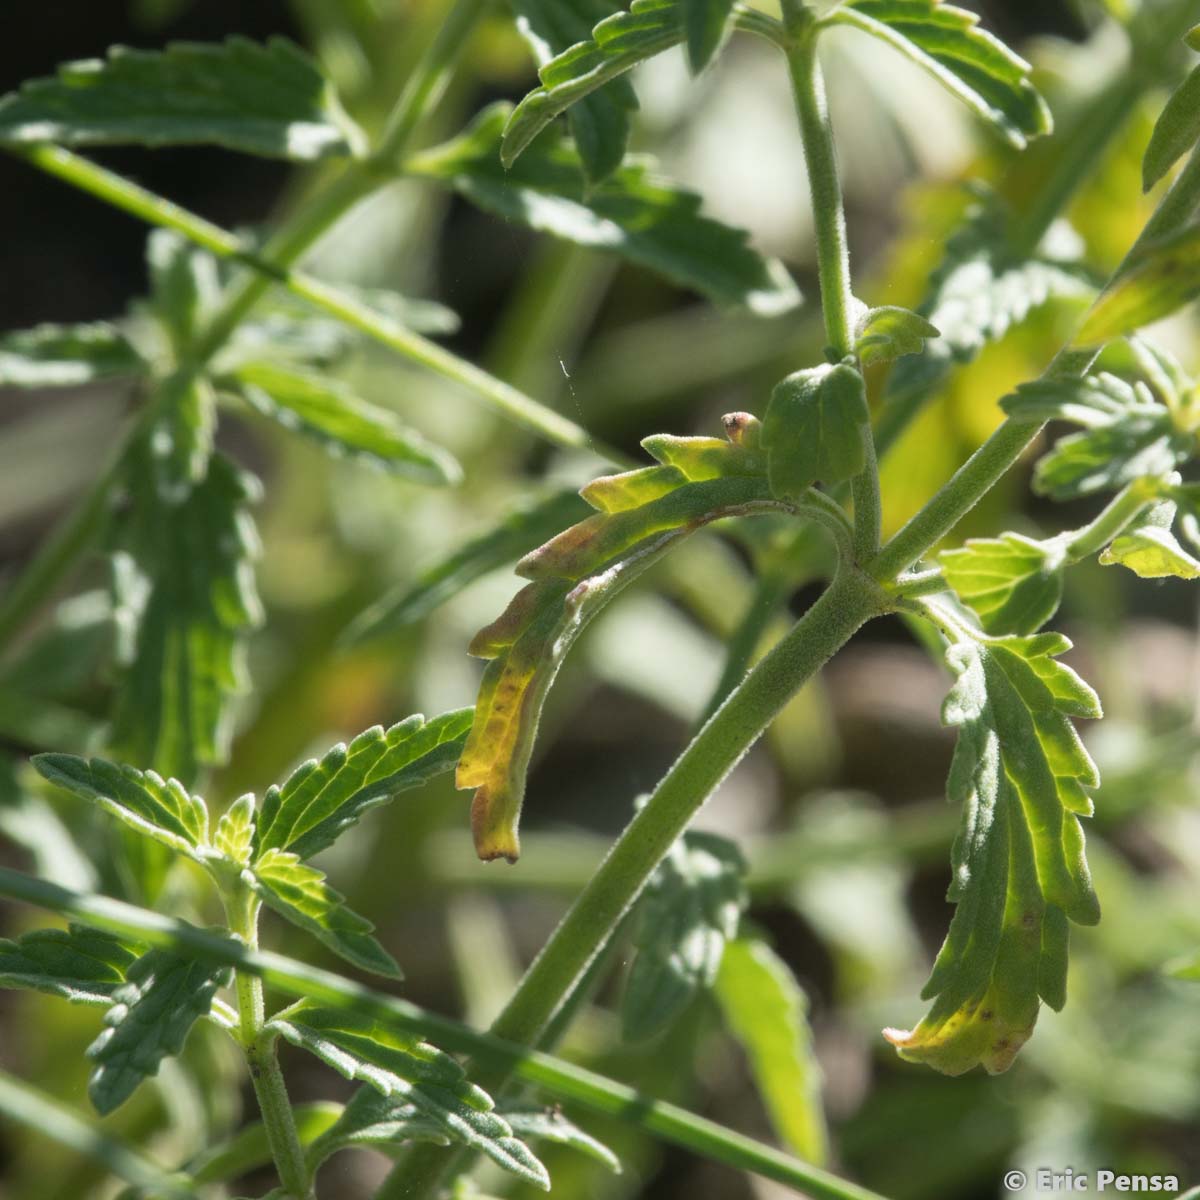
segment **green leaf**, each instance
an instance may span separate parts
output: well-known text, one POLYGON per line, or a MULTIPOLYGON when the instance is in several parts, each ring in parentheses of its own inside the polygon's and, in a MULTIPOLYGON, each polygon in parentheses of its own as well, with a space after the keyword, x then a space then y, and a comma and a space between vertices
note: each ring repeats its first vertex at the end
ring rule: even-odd
POLYGON ((517 563, 517 573, 534 581, 517 593, 503 614, 474 637, 468 652, 491 661, 482 678, 473 724, 455 776, 458 788, 474 788, 472 826, 477 853, 485 860, 519 857, 518 823, 524 796, 525 778, 545 697, 566 653, 586 624, 610 600, 679 541, 703 525, 724 516, 777 509, 766 486, 762 453, 717 438, 653 438, 642 443, 666 467, 672 468, 672 490, 661 492, 661 468, 646 468, 643 476, 656 480, 647 503, 624 502, 642 495, 637 471, 592 482, 582 493, 589 501, 616 510, 598 513, 558 535, 517 563))
POLYGON ((312 933, 337 954, 361 968, 395 978, 403 975, 395 961, 371 934, 374 925, 344 905, 344 897, 326 884, 324 873, 301 862, 297 855, 271 848, 262 853, 250 868, 243 872, 243 879, 268 906, 293 924, 312 933))
POLYGON ((406 426, 394 413, 363 400, 340 381, 308 371, 301 371, 264 362, 238 365, 233 378, 237 390, 254 409, 290 429, 313 438, 335 455, 347 455, 422 483, 451 484, 461 481, 461 468, 448 452, 426 440, 423 436, 406 426))
POLYGON ((368 1083, 387 1098, 410 1102, 420 1114, 435 1121, 449 1139, 483 1153, 503 1169, 548 1191, 550 1181, 544 1167, 522 1142, 514 1137, 510 1125, 494 1111, 490 1097, 466 1080, 461 1067, 453 1058, 414 1038, 399 1034, 393 1028, 347 1010, 330 1010, 302 1002, 271 1019, 266 1028, 316 1056, 347 1078, 368 1083))
POLYGON ((698 196, 653 175, 643 159, 630 159, 601 184, 588 184, 577 152, 560 138, 543 139, 510 170, 502 165, 497 152, 508 109, 502 103, 486 109, 462 135, 409 161, 408 171, 445 182, 489 212, 585 246, 610 250, 724 306, 745 308, 763 317, 789 311, 798 304, 801 296, 781 263, 761 256, 749 246, 747 233, 702 215, 698 196))
POLYGON ((420 621, 482 576, 512 562, 587 515, 592 511, 574 488, 554 492, 541 500, 523 503, 508 514, 501 521, 419 574, 416 579, 387 594, 364 611, 352 623, 345 636, 347 643, 355 643, 391 633, 420 621))
POLYGON ((1063 437, 1036 465, 1034 489, 1059 501, 1121 486, 1141 477, 1164 475, 1195 452, 1195 437, 1178 429, 1168 408, 1158 401, 1144 382, 1131 383, 1103 372, 1083 377, 1060 375, 1023 384, 1000 402, 1003 409, 1015 418, 1033 421, 1061 420, 1084 427, 1084 432, 1063 437))
POLYGON ((1158 117, 1143 159, 1143 188, 1147 192, 1160 180, 1181 156, 1200 140, 1200 67, 1195 67, 1177 88, 1158 117))
POLYGON ((1103 565, 1123 565, 1141 578, 1157 578, 1172 577, 1184 579, 1200 579, 1200 561, 1187 552, 1170 531, 1176 515, 1176 504, 1168 501, 1156 505, 1143 515, 1140 522, 1116 538, 1100 555, 1099 562, 1103 565))
POLYGON ((529 93, 513 111, 504 130, 502 153, 504 166, 511 166, 550 122, 576 104, 647 59, 679 43, 685 35, 677 0, 634 0, 628 12, 618 12, 595 25, 590 38, 581 39, 541 66, 539 74, 543 86, 529 93))
POLYGON ((365 1084, 356 1091, 336 1122, 327 1129, 309 1147, 306 1158, 311 1170, 342 1149, 353 1147, 375 1147, 386 1151, 397 1151, 406 1144, 417 1140, 446 1146, 451 1142, 441 1123, 425 1114, 411 1101, 394 1099, 365 1084))
POLYGON ((220 818, 213 836, 213 847, 235 864, 242 867, 247 866, 251 860, 255 829, 255 796, 251 793, 247 793, 237 799, 220 818))
POLYGON ((1057 611, 1062 598, 1064 554, 1055 544, 1036 541, 1015 533, 1006 533, 995 539, 970 539, 960 548, 943 552, 938 557, 947 582, 960 599, 976 613, 985 632, 992 634, 1033 634, 1057 611))
POLYGON ((342 110, 333 89, 306 53, 278 36, 261 45, 236 35, 219 44, 176 42, 157 52, 115 46, 104 60, 88 59, 61 65, 56 77, 33 80, 0 101, 0 142, 23 144, 49 141, 72 146, 120 144, 147 145, 213 144, 252 154, 300 160, 364 152, 364 136, 342 110))
POLYGON ((890 361, 905 355, 919 354, 923 351, 926 339, 940 338, 940 331, 933 323, 916 313, 898 306, 883 306, 864 310, 855 325, 854 351, 864 365, 890 361))
POLYGON ((575 1149, 605 1166, 615 1174, 621 1173, 620 1161, 611 1149, 569 1120, 557 1109, 548 1110, 514 1111, 506 1109, 501 1113, 515 1133, 525 1140, 541 1139, 575 1149))
POLYGON ((256 850, 259 855, 270 849, 289 851, 305 860, 330 845, 368 810, 379 806, 400 793, 451 769, 459 757, 472 717, 472 709, 460 709, 427 720, 416 714, 385 731, 377 725, 357 736, 348 746, 339 742, 319 760, 309 760, 296 769, 281 787, 271 787, 263 797, 256 836, 256 850))
POLYGON ((738 848, 728 840, 711 834, 689 832, 674 845, 651 879, 641 903, 633 963, 621 999, 622 1034, 630 1041, 651 1037, 672 1023, 700 991, 713 987, 729 940, 736 936, 740 919, 748 901, 744 883, 746 864, 738 848))
POLYGON ((827 1159, 828 1138, 821 1097, 821 1071, 814 1052, 807 1016, 808 1002, 785 963, 763 941, 739 939, 727 944, 715 983, 715 995, 729 1029, 744 1048, 762 1101, 782 1141, 803 1159, 821 1166, 827 1159))
POLYGON ((844 0, 821 19, 821 25, 845 24, 867 32, 892 46, 918 64, 993 127, 1013 146, 1022 150, 1029 140, 1049 133, 1053 125, 1048 107, 1029 81, 1030 65, 995 37, 977 27, 978 15, 937 0, 844 0))
POLYGON ((217 989, 229 983, 231 968, 189 961, 167 950, 153 949, 141 956, 127 971, 125 982, 113 994, 113 1006, 104 1018, 107 1027, 86 1051, 96 1065, 87 1087, 96 1110, 106 1115, 127 1099, 144 1078, 155 1075, 163 1058, 179 1053, 194 1022, 209 1013, 217 989))
POLYGON ((699 74, 714 57, 731 31, 735 0, 679 0, 685 35, 684 42, 690 67, 693 74, 699 74))
POLYGON ((146 371, 146 364, 122 332, 106 322, 74 325, 45 324, 0 336, 0 386, 35 388, 71 386, 108 378, 138 374, 146 371))
MULTIPOLYGON (((629 135, 629 112, 637 107, 636 97, 628 79, 615 79, 607 86, 593 92, 569 110, 570 130, 588 180, 594 184, 604 179, 621 165, 629 135)), ((511 0, 517 18, 517 27, 531 47, 540 66, 544 66, 565 51, 590 39, 592 28, 605 17, 611 16, 618 5, 610 0, 511 0)))
POLYGON ((1112 286, 1106 290, 1090 311, 1076 339, 1078 345, 1098 345, 1115 337, 1130 333, 1170 315, 1200 295, 1200 224, 1196 224, 1147 244, 1112 286))
POLYGON ((133 456, 126 476, 130 504, 117 523, 117 548, 113 556, 114 607, 119 631, 118 658, 120 669, 111 741, 123 758, 153 767, 160 774, 191 782, 200 766, 220 763, 226 757, 229 732, 229 701, 243 686, 244 635, 262 621, 252 565, 260 549, 248 506, 259 495, 259 483, 218 453, 211 458, 205 478, 178 504, 166 506, 154 487, 153 453, 144 443, 133 456))
POLYGON ((24 988, 67 999, 73 1003, 110 1005, 113 994, 137 956, 112 935, 77 925, 71 925, 67 930, 43 929, 26 934, 16 940, 0 939, 0 988, 24 988))
POLYGON ((86 759, 67 754, 49 753, 34 756, 31 761, 36 770, 51 783, 86 801, 91 802, 142 834, 198 861, 206 859, 202 849, 208 843, 208 814, 202 798, 191 795, 175 778, 165 781, 153 771, 141 771, 129 766, 115 764, 99 758, 86 759))
POLYGON ((947 789, 950 799, 962 806, 960 831, 953 852, 954 875, 948 897, 958 907, 923 994, 934 1006, 913 1031, 885 1030, 903 1058, 926 1063, 947 1074, 960 1074, 981 1063, 991 1073, 1005 1071, 1033 1030, 1041 999, 1057 1010, 1065 1002, 1068 920, 1094 925, 1100 913, 1086 864, 1079 815, 1091 815, 1091 800, 1085 788, 1098 785, 1098 775, 1069 718, 1101 716, 1096 694, 1069 668, 1054 659, 1071 645, 1061 634, 955 641, 946 658, 958 678, 945 703, 942 720, 960 731, 947 789))
POLYGON ((837 483, 851 478, 864 470, 866 441, 870 420, 863 379, 858 371, 845 363, 835 366, 823 365, 791 374, 774 388, 762 429, 762 444, 766 451, 771 491, 778 497, 795 500, 814 482, 837 483))
POLYGON ((165 505, 176 505, 186 501, 195 487, 204 480, 211 459, 216 425, 216 397, 207 378, 187 372, 175 372, 160 383, 151 400, 156 412, 146 440, 151 460, 151 468, 159 496, 165 505))
POLYGON ((906 393, 920 395, 932 390, 952 364, 972 361, 987 344, 998 341, 1037 310, 1054 300, 1089 300, 1096 292, 1094 280, 1074 259, 1064 255, 1053 236, 1032 256, 1016 256, 1010 244, 1011 212, 993 193, 978 191, 962 225, 949 237, 943 260, 931 277, 931 295, 920 308, 940 333, 939 339, 926 346, 924 354, 899 362, 888 380, 888 394, 906 393))

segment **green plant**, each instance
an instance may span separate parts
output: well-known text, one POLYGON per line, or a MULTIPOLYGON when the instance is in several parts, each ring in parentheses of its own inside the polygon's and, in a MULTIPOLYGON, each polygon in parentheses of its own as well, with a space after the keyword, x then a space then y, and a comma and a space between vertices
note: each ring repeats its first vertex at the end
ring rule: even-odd
MULTIPOLYGON (((820 1168, 826 1142, 801 992, 744 915, 746 862, 728 841, 687 831, 694 815, 800 689, 867 623, 892 614, 913 622, 955 675, 942 716, 958 733, 948 789, 962 816, 952 855, 954 918, 923 994, 933 1005, 913 1031, 886 1030, 902 1056, 950 1073, 1005 1070, 1032 1033, 1041 1004, 1065 1005, 1069 927, 1100 919, 1081 832, 1099 777, 1072 719, 1100 717, 1098 696, 1059 657, 1071 642, 1041 629, 1058 611, 1066 568, 1094 557, 1148 578, 1200 576, 1200 563, 1172 531, 1200 550, 1200 493, 1181 473, 1197 455, 1196 380, 1142 329, 1200 295, 1200 158, 1194 70, 1163 109, 1144 160, 1147 188, 1187 157, 1134 246, 1102 287, 1046 235, 1112 136, 1099 119, 1061 155, 1037 206, 1017 214, 986 192, 952 240, 920 311, 861 303, 852 284, 843 198, 817 48, 837 26, 873 36, 918 63, 1017 151, 1052 128, 1028 65, 961 10, 934 0, 845 0, 825 10, 783 0, 778 16, 729 0, 635 0, 627 13, 597 0, 512 0, 521 29, 541 60, 541 85, 516 106, 492 105, 439 145, 420 141, 487 4, 459 0, 430 22, 431 36, 376 138, 359 128, 313 60, 286 41, 185 44, 72 65, 0 101, 0 141, 12 154, 150 223, 148 299, 112 324, 36 327, 0 341, 0 382, 28 388, 132 377, 142 401, 113 460, 0 601, 0 643, 10 644, 97 544, 108 552, 117 655, 106 758, 44 753, 32 758, 40 777, 124 824, 113 854, 136 906, 4 871, 0 891, 76 919, 68 929, 29 932, 0 950, 0 982, 108 1008, 88 1092, 101 1114, 120 1106, 202 1020, 230 1034, 245 1058, 263 1120, 171 1173, 10 1080, 0 1096, 70 1146, 84 1144, 137 1195, 189 1195, 272 1161, 282 1197, 313 1197, 317 1167, 345 1146, 383 1146, 397 1161, 378 1197, 470 1195, 469 1166, 478 1153, 525 1182, 549 1188, 549 1173, 526 1141, 561 1142, 616 1168, 614 1153, 567 1118, 513 1092, 513 1079, 815 1197, 875 1195, 820 1168), (655 465, 635 465, 582 427, 426 337, 453 329, 454 315, 433 302, 325 283, 297 265, 350 209, 399 177, 454 191, 484 210, 584 246, 606 248, 722 306, 766 317, 792 312, 801 298, 788 272, 627 151, 634 67, 681 43, 696 74, 739 32, 778 49, 789 72, 811 191, 826 361, 790 372, 764 399, 763 415, 727 414, 723 437, 655 435, 641 442, 655 465), (451 454, 359 395, 331 368, 362 338, 451 381, 541 438, 623 469, 539 501, 454 553, 400 597, 378 601, 353 621, 352 637, 374 638, 422 615, 486 571, 514 560, 525 585, 468 649, 488 662, 475 708, 370 729, 212 820, 195 788, 228 757, 232 698, 245 687, 245 638, 263 619, 254 583, 256 481, 214 445, 218 408, 228 400, 344 455, 429 486, 461 481, 451 454), (360 970, 398 978, 399 966, 309 861, 374 808, 454 768, 458 788, 474 790, 471 821, 480 858, 519 858, 518 821, 543 701, 571 643, 620 590, 717 521, 760 565, 760 586, 735 633, 709 715, 598 865, 486 1034, 258 948, 264 905, 360 970), (698 992, 713 991, 793 1158, 551 1056, 640 900, 641 919, 622 1021, 633 1039, 669 1027, 698 992), (1088 302, 1076 331, 1042 374, 1004 397, 1005 420, 904 525, 885 541, 879 463, 944 379, 1050 296, 1088 302), (347 160, 265 238, 228 233, 67 148, 204 143, 299 162, 347 160), (1038 460, 1033 487, 1054 500, 1118 493, 1092 521, 1044 539, 1013 532, 938 549, 1052 422, 1076 425, 1038 460), (292 1106, 277 1055, 282 1039, 362 1085, 346 1106, 292 1106), (757 662, 766 629, 796 585, 820 575, 828 587, 757 662), (178 859, 195 867, 178 918, 155 914, 178 859), (198 875, 215 885, 225 924, 206 932, 198 875), (889 369, 881 408, 872 414, 866 369, 889 369), (268 1013, 263 985, 301 999, 268 1013)), ((1141 88, 1188 28, 1190 3, 1162 3, 1131 30, 1141 88)), ((1109 97, 1118 113, 1129 100, 1125 78, 1109 97)))

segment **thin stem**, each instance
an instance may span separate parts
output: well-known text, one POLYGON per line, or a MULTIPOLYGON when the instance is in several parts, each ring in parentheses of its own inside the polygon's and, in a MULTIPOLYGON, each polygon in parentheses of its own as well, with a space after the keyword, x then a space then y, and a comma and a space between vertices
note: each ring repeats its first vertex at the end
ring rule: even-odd
MULTIPOLYGON (((836 361, 853 354, 852 316, 853 302, 851 291, 845 216, 832 131, 829 120, 823 80, 816 52, 817 41, 810 28, 804 28, 786 52, 808 175, 815 234, 822 305, 831 357, 836 361)), ((789 21, 807 26, 808 13, 800 17, 788 17, 789 21)))
POLYGON ((14 151, 32 164, 149 223, 170 228, 219 257, 247 265, 269 282, 274 282, 419 365, 424 366, 457 383, 522 426, 558 446, 587 449, 615 465, 627 466, 628 458, 593 438, 586 430, 504 382, 333 287, 299 271, 284 269, 244 246, 234 234, 158 196, 88 160, 56 147, 38 146, 14 151))
MULTIPOLYGON (((263 1035, 266 1016, 262 978, 238 968, 234 973, 239 1021, 238 1032, 281 1186, 295 1200, 311 1200, 313 1193, 309 1174, 282 1072, 277 1059, 274 1039, 263 1035)), ((259 902, 251 891, 239 882, 228 899, 227 910, 230 928, 250 950, 258 950, 257 925, 259 902)))
POLYGON ((1161 481, 1151 478, 1141 478, 1126 486, 1089 524, 1069 535, 1065 545, 1066 559, 1073 563, 1100 551, 1124 531, 1148 507, 1155 502, 1161 492, 1161 481))
POLYGON ((454 64, 466 45, 469 34, 491 5, 492 0, 457 0, 448 13, 435 13, 435 32, 426 51, 407 81, 387 121, 373 160, 389 175, 409 145, 423 116, 437 104, 445 90, 454 64))
POLYGON ((869 424, 864 431, 863 438, 866 460, 863 471, 853 478, 851 485, 854 515, 854 528, 853 549, 855 561, 861 564, 869 560, 880 548, 882 525, 882 505, 878 465, 872 432, 869 424))
MULTIPOLYGON (((654 870, 706 801, 797 690, 868 620, 888 610, 887 597, 864 576, 852 568, 843 571, 791 631, 764 657, 697 734, 628 825, 528 969, 511 1000, 490 1029, 494 1037, 534 1045, 645 886, 654 870)), ((430 1169, 419 1181, 397 1169, 377 1195, 377 1200, 423 1200, 435 1194, 445 1170, 430 1169)), ((510 1070, 482 1071, 479 1081, 488 1089, 502 1086, 510 1070)))
POLYGON ((467 1054, 539 1087, 553 1096, 617 1118, 711 1160, 757 1173, 819 1200, 882 1200, 880 1196, 676 1106, 648 1099, 634 1090, 555 1057, 470 1029, 459 1022, 386 995, 338 975, 271 952, 253 949, 236 939, 108 897, 80 893, 7 868, 0 868, 0 896, 21 900, 150 946, 179 949, 202 961, 226 965, 258 977, 281 993, 372 1016, 397 1030, 430 1039, 451 1052, 467 1054))

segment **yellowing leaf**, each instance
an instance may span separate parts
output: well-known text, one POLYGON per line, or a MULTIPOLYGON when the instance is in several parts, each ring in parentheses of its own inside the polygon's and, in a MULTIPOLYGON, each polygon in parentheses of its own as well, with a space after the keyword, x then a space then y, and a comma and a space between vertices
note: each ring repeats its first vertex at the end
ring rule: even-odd
POLYGON ((884 1031, 903 1056, 956 1076, 981 1063, 991 1073, 1005 1071, 1034 1028, 1041 999, 1057 1009, 1065 1002, 1068 922, 1096 923, 1099 909, 1086 864, 1079 815, 1091 814, 1091 801, 1084 788, 1098 784, 1098 775, 1069 718, 1100 716, 1097 696, 1068 668, 1054 659, 1071 645, 1058 634, 957 641, 948 651, 948 662, 958 678, 944 705, 943 720, 960 730, 948 786, 949 798, 962 806, 961 827, 953 852, 954 876, 948 898, 957 904, 951 927, 922 995, 934 1005, 915 1029, 884 1031))

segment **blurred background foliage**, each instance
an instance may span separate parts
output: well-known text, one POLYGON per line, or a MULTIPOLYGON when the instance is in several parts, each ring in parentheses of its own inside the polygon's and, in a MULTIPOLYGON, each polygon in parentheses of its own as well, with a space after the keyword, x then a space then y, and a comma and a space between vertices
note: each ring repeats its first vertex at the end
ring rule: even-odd
MULTIPOLYGON (((921 983, 951 914, 944 898, 955 815, 941 798, 953 740, 937 719, 946 673, 898 621, 873 624, 800 696, 709 805, 699 824, 735 837, 751 861, 752 914, 808 995, 834 1167, 897 1200, 996 1197, 1003 1168, 1110 1166, 1200 1178, 1200 1024, 1195 993, 1162 978, 1161 964, 1200 943, 1195 594, 1185 582, 1146 583, 1090 563, 1071 572, 1060 625, 1077 643, 1071 661, 1099 688, 1109 719, 1085 734, 1105 777, 1089 839, 1105 920, 1075 933, 1067 1010, 1043 1014, 1033 1039, 1007 1076, 946 1079, 897 1060, 878 1030, 917 1019, 921 983)), ((367 725, 471 703, 480 670, 464 646, 515 589, 501 569, 389 636, 347 649, 339 637, 353 618, 533 494, 587 477, 596 464, 543 446, 449 386, 365 345, 342 368, 359 389, 451 449, 466 468, 462 487, 430 490, 328 457, 269 423, 230 412, 220 426, 225 448, 262 477, 260 585, 269 619, 256 636, 231 759, 202 789, 216 808, 367 725)), ((551 696, 530 779, 524 855, 517 868, 477 863, 466 827, 467 797, 445 780, 375 815, 337 845, 326 868, 403 964, 413 999, 485 1025, 631 809, 679 751, 717 681, 728 636, 755 592, 753 569, 771 544, 706 533, 660 564, 593 625, 551 696)), ((454 347, 631 454, 650 432, 711 433, 727 410, 762 412, 774 381, 821 356, 820 319, 814 304, 778 320, 720 314, 644 272, 531 234, 415 183, 401 183, 356 209, 315 252, 315 273, 439 300, 462 315, 454 347)), ((1135 238, 1155 199, 1141 196, 1139 166, 1152 121, 1183 65, 1165 57, 1137 74, 1120 23, 1144 19, 1137 0, 989 0, 983 20, 1033 60, 1061 132, 1020 156, 985 137, 933 83, 869 39, 831 36, 827 65, 858 280, 868 302, 917 306, 980 181, 1026 212, 1108 83, 1128 77, 1130 102, 1066 214, 1091 266, 1107 271, 1135 238)), ((99 560, 0 671, 0 858, 71 885, 130 895, 104 821, 35 785, 19 761, 31 749, 81 750, 103 741, 114 630, 99 560)), ((793 269, 811 300, 817 291, 807 194, 782 64, 744 38, 697 82, 674 52, 640 70, 637 144, 793 269)), ((149 0, 89 5, 51 0, 10 13, 0 53, 0 91, 113 44, 285 33, 313 50, 365 126, 382 118, 409 63, 415 28, 440 18, 441 0, 149 0)), ((142 227, 12 160, 0 160, 0 329, 111 316, 143 291, 142 227)), ((4 394, 0 414, 0 564, 10 579, 115 443, 132 398, 117 385, 4 394)), ((1051 303, 948 377, 885 462, 885 534, 911 514, 1000 420, 999 396, 1039 372, 1063 340, 1077 306, 1051 303)), ((565 1054, 753 1133, 774 1136, 743 1059, 706 996, 654 1043, 621 1044, 608 980, 568 1037, 565 1054)), ((227 1135, 247 1103, 230 1049, 199 1027, 184 1054, 107 1123, 172 1162, 227 1135)), ((103 162, 224 225, 252 228, 300 201, 319 174, 206 149, 103 151, 103 162)), ((621 1177, 568 1153, 546 1153, 558 1195, 588 1200, 775 1197, 778 1190, 593 1121, 627 1166, 621 1177)), ((0 992, 0 1063, 68 1101, 82 1101, 95 1016, 27 993, 0 992)), ((479 33, 433 133, 451 135, 487 100, 523 94, 533 65, 504 11, 479 33)), ((0 1127, 0 1195, 12 1200, 92 1195, 94 1169, 26 1131, 0 1127)), ((1057 506, 1031 497, 1026 462, 954 536, 1011 529, 1044 535, 1086 520, 1093 505, 1057 506)), ((344 1154, 324 1176, 345 1200, 367 1195, 384 1163, 344 1154)), ((286 1061, 297 1101, 330 1094, 325 1072, 294 1055, 286 1061)), ((1192 315, 1158 331, 1190 368, 1200 367, 1192 315)), ((185 865, 167 878, 157 906, 189 910, 194 884, 185 865)), ((814 594, 814 579, 783 572, 776 589, 798 613, 814 594)), ((279 948, 309 956, 314 943, 273 925, 279 948)), ((524 1185, 486 1177, 485 1191, 519 1198, 524 1185)), ((29 914, 6 910, 4 934, 22 931, 29 914)))

